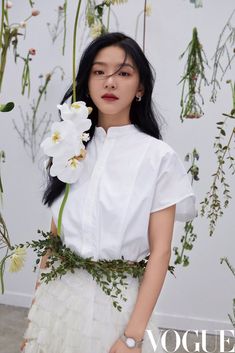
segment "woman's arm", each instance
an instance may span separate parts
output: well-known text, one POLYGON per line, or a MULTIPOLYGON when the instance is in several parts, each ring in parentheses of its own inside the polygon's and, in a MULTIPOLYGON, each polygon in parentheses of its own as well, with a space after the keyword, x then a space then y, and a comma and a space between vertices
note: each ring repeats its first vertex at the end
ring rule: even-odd
POLYGON ((155 306, 163 285, 168 268, 171 255, 171 244, 173 233, 176 205, 173 205, 162 210, 151 213, 149 224, 149 235, 150 255, 139 290, 135 306, 125 331, 125 334, 130 337, 134 337, 137 341, 143 338, 148 322, 155 306))
MULTIPOLYGON (((48 253, 44 255, 41 259, 39 268, 41 269, 45 269, 46 267, 47 260, 49 255, 49 252, 46 252, 48 253)), ((51 228, 50 230, 56 237, 57 233, 57 229, 54 221, 52 217, 51 224, 51 228)), ((37 289, 40 284, 39 280, 37 280, 35 289, 37 289)))

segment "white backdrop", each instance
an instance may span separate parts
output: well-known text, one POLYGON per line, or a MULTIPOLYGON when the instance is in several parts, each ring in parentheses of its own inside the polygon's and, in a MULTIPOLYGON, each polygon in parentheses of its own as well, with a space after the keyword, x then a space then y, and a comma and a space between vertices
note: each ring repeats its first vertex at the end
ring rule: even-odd
MULTIPOLYGON (((214 53, 219 35, 233 9, 234 0, 204 0, 204 7, 197 9, 187 0, 167 0, 163 1, 152 1, 152 15, 147 18, 146 55, 155 68, 157 75, 154 95, 159 109, 168 123, 164 131, 164 140, 172 146, 182 158, 195 147, 199 153, 200 181, 194 184, 198 208, 210 186, 212 173, 216 170, 216 159, 213 150, 213 143, 216 132, 216 121, 221 120, 221 113, 231 110, 231 93, 228 86, 224 83, 215 104, 209 102, 211 88, 202 89, 207 102, 204 108, 205 114, 201 119, 185 121, 182 125, 179 117, 180 109, 179 105, 181 90, 177 85, 183 72, 184 62, 178 60, 179 56, 185 49, 192 36, 192 27, 197 26, 199 33, 199 37, 210 60, 214 53)), ((208 222, 200 217, 194 221, 195 231, 199 236, 190 255, 190 265, 186 268, 177 266, 175 272, 176 278, 168 273, 160 296, 154 313, 159 317, 159 326, 180 329, 233 329, 226 313, 232 313, 232 301, 235 291, 232 274, 225 265, 220 265, 220 257, 227 256, 233 264, 235 219, 233 215, 234 199, 220 221, 213 237, 209 237, 208 222)), ((12 118, 20 123, 19 105, 26 111, 30 111, 29 101, 26 96, 22 98, 20 83, 22 68, 22 62, 15 66, 13 56, 10 52, 6 70, 7 74, 4 81, 1 102, 12 100, 17 104, 11 113, 1 115, 0 146, 6 153, 6 162, 2 169, 2 176, 4 187, 4 207, 3 212, 13 244, 37 238, 37 229, 49 230, 51 213, 41 202, 43 188, 42 153, 34 164, 26 154, 22 143, 13 127, 12 118)), ((71 80, 72 67, 71 63, 73 26, 76 1, 68 3, 68 20, 67 43, 65 57, 61 56, 62 36, 52 45, 47 28, 46 22, 54 23, 56 19, 55 9, 60 3, 54 0, 46 3, 37 1, 35 7, 41 11, 40 16, 34 18, 29 22, 26 40, 20 42, 20 53, 25 53, 31 47, 36 48, 37 54, 33 59, 31 67, 32 90, 31 99, 36 96, 39 83, 38 75, 52 70, 54 66, 61 65, 66 73, 65 81, 60 81, 60 75, 56 74, 48 89, 47 100, 41 105, 40 113, 52 113, 54 120, 58 119, 56 105, 61 99, 71 80)), ((9 274, 6 270, 5 280, 6 292, 0 299, 1 303, 29 307, 33 296, 36 276, 32 271, 35 259, 33 253, 29 252, 24 270, 16 274, 9 274)), ((111 30, 120 30, 134 37, 136 18, 142 9, 144 1, 130 0, 125 5, 115 6, 114 10, 119 20, 119 27, 111 15, 111 30)), ((14 6, 10 11, 10 22, 22 21, 30 11, 27 1, 14 2, 14 6)), ((178 245, 182 234, 183 224, 175 223, 173 246, 178 245)), ((228 181, 231 186, 233 198, 235 198, 234 185, 234 178, 230 177, 228 181)), ((142 45, 142 18, 138 34, 138 42, 142 45)), ((84 41, 81 45, 81 51, 91 38, 84 37, 84 41)), ((234 78, 234 70, 227 73, 226 79, 234 78)), ((78 28, 83 29, 83 20, 78 28)), ((172 251, 172 265, 175 256, 172 251)), ((81 44, 81 34, 79 38, 81 44)))

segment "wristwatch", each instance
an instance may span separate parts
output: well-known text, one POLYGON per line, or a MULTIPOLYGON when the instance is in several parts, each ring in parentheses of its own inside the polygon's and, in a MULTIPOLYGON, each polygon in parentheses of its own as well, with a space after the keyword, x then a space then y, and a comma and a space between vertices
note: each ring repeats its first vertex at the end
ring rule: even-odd
POLYGON ((127 337, 124 332, 121 337, 121 340, 126 344, 128 348, 132 348, 141 347, 144 340, 145 339, 142 339, 138 341, 132 337, 127 337))

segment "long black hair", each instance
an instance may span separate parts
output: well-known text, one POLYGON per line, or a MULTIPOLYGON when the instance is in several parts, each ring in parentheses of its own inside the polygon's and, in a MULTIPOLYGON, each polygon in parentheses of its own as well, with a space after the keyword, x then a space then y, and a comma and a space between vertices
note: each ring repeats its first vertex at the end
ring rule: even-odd
MULTIPOLYGON (((84 142, 85 147, 91 140, 94 134, 95 128, 98 122, 98 110, 88 93, 88 81, 93 62, 98 52, 102 49, 106 47, 115 45, 121 48, 125 51, 125 58, 123 64, 124 64, 127 56, 130 56, 137 68, 140 78, 140 82, 143 86, 144 90, 144 94, 141 101, 137 102, 135 98, 132 102, 130 110, 130 122, 142 131, 158 139, 162 139, 158 122, 160 122, 160 116, 157 112, 152 99, 152 95, 155 79, 155 70, 149 62, 137 42, 130 37, 120 32, 105 33, 91 42, 82 54, 76 78, 76 101, 85 101, 88 106, 94 108, 89 117, 93 123, 88 131, 90 138, 89 142, 84 142)), ((50 176, 50 169, 52 162, 52 158, 50 158, 47 167, 48 179, 48 183, 44 192, 42 200, 43 204, 50 206, 53 202, 62 192, 65 188, 65 183, 61 181, 56 177, 50 176)), ((73 102, 73 98, 72 94, 73 90, 73 86, 71 85, 65 94, 60 104, 63 104, 71 96, 71 103, 73 102)), ((117 71, 121 70, 120 66, 117 71)))

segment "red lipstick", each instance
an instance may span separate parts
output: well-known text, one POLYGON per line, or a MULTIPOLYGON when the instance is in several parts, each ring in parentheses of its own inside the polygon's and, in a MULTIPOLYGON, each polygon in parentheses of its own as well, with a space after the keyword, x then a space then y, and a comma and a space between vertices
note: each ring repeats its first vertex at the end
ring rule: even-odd
POLYGON ((107 93, 103 95, 102 98, 106 100, 113 101, 119 99, 118 97, 113 94, 109 93, 107 93))

